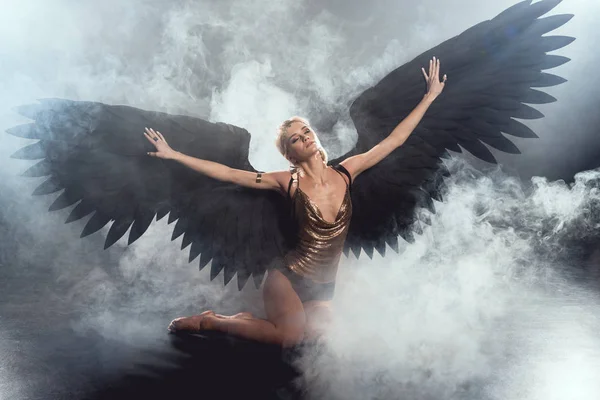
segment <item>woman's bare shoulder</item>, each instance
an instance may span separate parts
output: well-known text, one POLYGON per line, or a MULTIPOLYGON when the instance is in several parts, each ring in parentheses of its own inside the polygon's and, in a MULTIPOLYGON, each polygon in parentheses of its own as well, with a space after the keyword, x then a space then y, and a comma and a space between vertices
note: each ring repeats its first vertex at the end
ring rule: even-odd
POLYGON ((277 182, 279 187, 278 190, 282 195, 287 195, 287 191, 289 183, 292 177, 290 171, 285 170, 275 171, 267 173, 277 182))

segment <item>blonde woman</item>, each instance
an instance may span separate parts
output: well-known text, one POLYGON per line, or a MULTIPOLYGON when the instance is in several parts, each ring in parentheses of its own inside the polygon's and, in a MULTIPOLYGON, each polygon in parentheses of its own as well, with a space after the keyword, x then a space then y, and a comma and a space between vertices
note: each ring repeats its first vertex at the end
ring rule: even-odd
POLYGON ((364 171, 372 167, 405 142, 434 100, 443 90, 447 77, 439 81, 440 61, 434 58, 430 62, 428 75, 424 72, 428 89, 422 101, 382 142, 365 153, 350 157, 335 166, 328 166, 326 153, 307 120, 297 117, 284 121, 278 129, 276 144, 280 152, 292 165, 291 170, 257 174, 185 155, 172 149, 160 132, 146 128, 145 136, 156 149, 150 156, 174 160, 196 171, 212 178, 256 189, 273 190, 288 198, 296 227, 296 244, 285 256, 281 267, 270 270, 263 286, 263 296, 266 319, 256 318, 248 312, 226 317, 209 310, 199 315, 175 319, 168 327, 174 332, 220 331, 247 339, 287 346, 296 345, 307 336, 318 335, 326 325, 334 292, 336 274, 352 214, 350 191, 352 181, 364 171))

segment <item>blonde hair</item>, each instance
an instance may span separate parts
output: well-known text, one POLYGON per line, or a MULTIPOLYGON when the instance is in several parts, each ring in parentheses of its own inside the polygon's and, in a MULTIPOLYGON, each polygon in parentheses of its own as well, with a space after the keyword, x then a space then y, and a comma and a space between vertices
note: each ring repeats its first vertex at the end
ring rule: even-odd
MULTIPOLYGON (((282 122, 277 129, 276 139, 275 143, 280 153, 289 161, 288 154, 288 145, 287 136, 288 132, 287 129, 295 122, 300 122, 310 127, 309 121, 304 118, 298 116, 294 116, 282 122)), ((328 159, 327 154, 320 142, 318 137, 315 132, 315 142, 324 164, 327 164, 328 159)), ((291 169, 297 169, 297 166, 292 163, 291 169)))

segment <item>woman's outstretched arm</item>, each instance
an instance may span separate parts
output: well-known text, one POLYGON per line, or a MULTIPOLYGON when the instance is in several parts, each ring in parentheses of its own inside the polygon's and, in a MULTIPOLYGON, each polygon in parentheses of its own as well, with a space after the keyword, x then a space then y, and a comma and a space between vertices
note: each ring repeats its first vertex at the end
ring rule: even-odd
POLYGON ((189 156, 174 150, 170 147, 160 132, 154 130, 150 128, 145 128, 144 136, 154 145, 157 151, 148 153, 149 156, 165 159, 174 160, 195 171, 215 179, 257 189, 266 189, 284 191, 285 182, 289 177, 289 172, 285 171, 280 171, 264 173, 259 177, 253 172, 232 168, 222 164, 189 156))
POLYGON ((422 71, 427 82, 427 92, 422 100, 409 115, 394 128, 390 135, 368 151, 348 158, 341 163, 351 174, 354 179, 362 172, 372 167, 382 160, 394 150, 403 144, 418 125, 427 110, 434 100, 442 91, 445 85, 446 77, 444 74, 443 82, 439 82, 439 77, 440 61, 434 57, 430 62, 429 71, 428 75, 423 68, 422 71))

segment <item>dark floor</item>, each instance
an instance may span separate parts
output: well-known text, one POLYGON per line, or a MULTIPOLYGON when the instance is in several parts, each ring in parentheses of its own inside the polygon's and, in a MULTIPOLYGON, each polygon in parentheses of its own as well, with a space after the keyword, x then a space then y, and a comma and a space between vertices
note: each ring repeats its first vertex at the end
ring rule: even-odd
POLYGON ((14 399, 95 399, 170 398, 174 395, 188 396, 194 392, 200 398, 239 398, 243 396, 263 399, 298 398, 299 393, 293 384, 298 375, 290 362, 295 355, 291 352, 282 352, 275 348, 218 336, 210 337, 195 335, 172 335, 150 323, 149 328, 157 331, 156 340, 132 347, 130 338, 125 342, 111 341, 93 332, 78 332, 65 322, 67 315, 55 315, 51 309, 43 309, 34 301, 15 304, 3 300, 0 310, 2 321, 0 333, 0 357, 2 364, 0 375, 0 397, 14 399))

